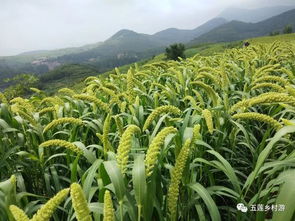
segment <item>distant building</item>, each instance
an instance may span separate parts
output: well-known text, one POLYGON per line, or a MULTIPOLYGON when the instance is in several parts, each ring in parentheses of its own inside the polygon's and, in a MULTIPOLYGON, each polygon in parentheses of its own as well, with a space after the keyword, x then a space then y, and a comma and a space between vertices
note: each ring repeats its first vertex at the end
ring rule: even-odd
POLYGON ((56 61, 48 61, 46 57, 42 57, 38 59, 31 62, 32 65, 46 65, 48 68, 48 70, 52 70, 61 65, 62 64, 56 61))

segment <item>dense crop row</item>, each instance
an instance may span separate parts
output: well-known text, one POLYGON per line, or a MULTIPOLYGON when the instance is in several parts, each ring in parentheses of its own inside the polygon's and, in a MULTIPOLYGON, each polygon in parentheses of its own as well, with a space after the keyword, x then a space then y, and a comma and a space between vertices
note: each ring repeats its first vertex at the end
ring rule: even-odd
POLYGON ((8 101, 1 94, 0 121, 0 181, 0 221, 51 220, 59 221, 122 220, 263 220, 268 219, 289 221, 294 217, 294 197, 295 163, 294 141, 295 123, 295 44, 276 42, 272 44, 258 45, 240 49, 234 49, 208 57, 197 56, 178 62, 173 61, 153 63, 140 67, 136 66, 124 74, 119 72, 106 78, 89 77, 85 81, 86 86, 80 94, 64 87, 56 96, 49 97, 43 92, 33 88, 35 94, 27 99, 18 97, 8 101), (238 202, 249 206, 259 204, 268 205, 285 204, 285 211, 249 212, 244 213, 235 209, 238 202))

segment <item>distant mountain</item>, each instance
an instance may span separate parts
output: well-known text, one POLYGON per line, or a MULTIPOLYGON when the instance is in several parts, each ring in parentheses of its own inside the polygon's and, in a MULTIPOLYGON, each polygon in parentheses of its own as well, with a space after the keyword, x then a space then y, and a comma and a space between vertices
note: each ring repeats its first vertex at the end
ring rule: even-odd
POLYGON ((217 27, 226 23, 227 23, 227 20, 223 18, 218 18, 210 19, 209 21, 194 29, 190 30, 185 30, 181 29, 171 28, 158 32, 153 35, 153 37, 168 43, 183 42, 187 42, 211 30, 217 27))
POLYGON ((270 34, 268 33, 272 31, 281 30, 287 24, 293 24, 295 20, 292 10, 283 14, 264 21, 253 24, 239 21, 235 21, 227 22, 233 18, 242 18, 247 21, 252 20, 262 19, 261 14, 268 16, 272 13, 278 13, 286 8, 280 6, 275 9, 271 8, 262 13, 262 9, 252 11, 242 10, 236 10, 235 15, 232 9, 226 11, 217 17, 192 30, 187 30, 171 28, 158 32, 152 35, 139 33, 129 30, 124 29, 119 31, 105 41, 80 47, 54 50, 49 50, 35 51, 23 53, 17 56, 4 57, 0 57, 0 88, 1 86, 1 79, 13 76, 20 73, 32 73, 43 74, 60 66, 68 64, 74 64, 89 65, 94 68, 97 72, 103 72, 109 69, 148 58, 164 51, 164 48, 173 43, 179 42, 186 43, 191 42, 195 44, 207 42, 229 41, 270 34))
POLYGON ((36 59, 43 57, 48 58, 61 56, 67 54, 74 53, 78 53, 86 51, 96 47, 102 44, 102 42, 97 42, 99 43, 89 44, 79 47, 74 47, 66 48, 51 50, 42 50, 30 51, 19 54, 15 56, 6 56, 8 57, 3 56, 1 57, 0 55, 0 61, 1 59, 12 60, 16 60, 22 63, 22 62, 25 63, 34 61, 36 59))
POLYGON ((291 25, 295 31, 295 9, 288 11, 281 14, 260 22, 256 23, 248 23, 237 21, 232 21, 226 24, 220 26, 212 30, 207 33, 200 36, 189 43, 191 45, 212 42, 210 43, 219 42, 226 42, 246 39, 261 36, 268 35, 270 32, 277 31, 283 32, 282 31, 286 25, 291 25))
MULTIPOLYGON (((42 75, 59 67, 68 64, 75 64, 88 65, 94 68, 98 72, 104 72, 115 67, 135 62, 142 59, 155 55, 162 52, 164 43, 160 40, 154 39, 149 35, 141 34, 127 30, 121 30, 103 43, 99 43, 92 47, 92 45, 83 47, 75 48, 62 49, 50 51, 39 51, 26 53, 16 56, 0 57, 0 89, 5 87, 8 85, 1 79, 9 78, 21 73, 34 73, 42 75)), ((61 77, 58 75, 54 75, 54 77, 61 77)), ((53 74, 55 72, 49 72, 49 74, 53 74)))
POLYGON ((144 50, 148 50, 154 48, 160 47, 166 44, 166 42, 160 39, 155 38, 151 35, 139 33, 129 30, 123 29, 118 32, 114 35, 105 41, 101 46, 94 49, 95 50, 101 49, 105 49, 109 50, 109 47, 112 47, 112 50, 116 51, 129 51, 140 52, 144 50))
POLYGON ((220 14, 219 13, 219 17, 223 17, 229 21, 236 20, 244 22, 255 23, 262 21, 267 19, 285 12, 291 10, 295 8, 295 4, 294 6, 277 6, 269 7, 254 9, 249 9, 233 8, 229 8, 225 10, 220 14))
POLYGON ((118 32, 98 46, 89 50, 74 54, 72 53, 49 59, 50 62, 58 61, 62 64, 74 63, 79 64, 90 64, 96 67, 101 71, 125 64, 134 62, 141 59, 149 57, 162 51, 165 44, 162 40, 155 39, 150 35, 137 33, 133 31, 124 29, 118 32))
POLYGON ((131 30, 122 29, 105 41, 80 47, 76 47, 53 50, 41 50, 25 52, 15 56, 0 56, 0 66, 4 63, 9 67, 17 61, 18 65, 23 63, 28 64, 28 63, 39 64, 40 58, 42 61, 47 60, 62 60, 62 62, 83 62, 91 60, 98 60, 104 57, 117 56, 122 57, 122 54, 129 52, 142 52, 146 50, 157 49, 165 47, 170 44, 178 42, 187 42, 209 31, 214 28, 226 23, 226 20, 222 18, 215 18, 192 30, 185 30, 173 28, 167 29, 156 33, 152 35, 137 33, 131 30), (81 59, 78 58, 81 54, 81 59))
MULTIPOLYGON (((90 63, 93 65, 100 67, 105 63, 109 63, 109 64, 117 62, 123 64, 136 61, 153 55, 162 52, 164 48, 170 44, 178 42, 187 42, 214 28, 226 23, 226 20, 221 18, 216 18, 192 30, 168 29, 151 35, 139 33, 129 30, 123 29, 116 33, 104 42, 98 46, 89 50, 80 53, 72 54, 68 54, 51 59, 53 61, 55 60, 61 63, 90 63)), ((108 69, 109 65, 107 65, 108 69)))

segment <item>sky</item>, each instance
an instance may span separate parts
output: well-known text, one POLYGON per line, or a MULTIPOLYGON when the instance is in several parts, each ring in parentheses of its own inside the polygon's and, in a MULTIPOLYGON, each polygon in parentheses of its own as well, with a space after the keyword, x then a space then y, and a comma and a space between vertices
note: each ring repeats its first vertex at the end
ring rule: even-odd
POLYGON ((47 49, 47 50, 70 47, 74 47, 103 41, 110 37, 118 31, 122 29, 129 29, 140 33, 153 34, 164 29, 172 27, 183 29, 192 29, 213 18, 227 8, 232 7, 257 8, 274 5, 288 5, 294 3, 295 0, 0 0, 0 56, 14 55, 22 52, 29 51, 47 49))

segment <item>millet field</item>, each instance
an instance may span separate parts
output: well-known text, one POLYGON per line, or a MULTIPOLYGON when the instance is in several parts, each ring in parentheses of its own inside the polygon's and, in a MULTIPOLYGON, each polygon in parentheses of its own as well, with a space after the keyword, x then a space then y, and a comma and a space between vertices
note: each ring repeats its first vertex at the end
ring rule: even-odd
POLYGON ((67 88, 60 89, 54 96, 47 96, 45 92, 32 88, 34 94, 28 98, 19 97, 8 100, 0 93, 0 221, 114 221, 148 221, 152 220, 167 221, 221 221, 259 221, 264 220, 291 221, 295 218, 295 42, 276 41, 271 43, 256 43, 244 48, 227 50, 210 56, 199 55, 178 61, 160 61, 130 68, 127 73, 120 73, 119 68, 114 75, 85 78, 85 88, 80 92, 67 88), (247 213, 236 208, 240 202, 249 208, 247 213))

